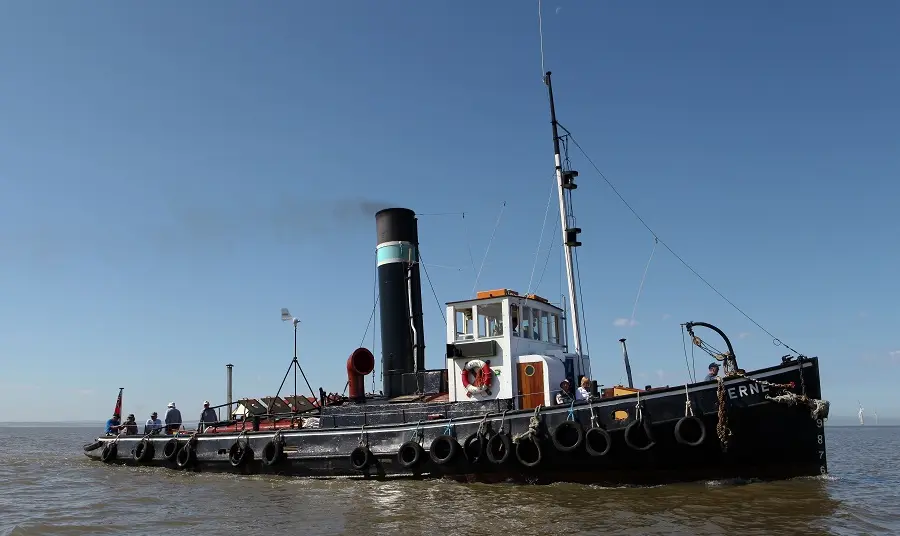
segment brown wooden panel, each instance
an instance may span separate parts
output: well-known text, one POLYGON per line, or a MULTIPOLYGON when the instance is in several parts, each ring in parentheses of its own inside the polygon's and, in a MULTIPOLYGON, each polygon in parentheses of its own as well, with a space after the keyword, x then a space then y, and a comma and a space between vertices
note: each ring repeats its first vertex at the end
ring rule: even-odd
POLYGON ((535 363, 522 363, 518 364, 518 391, 519 405, 520 409, 532 409, 544 403, 543 363, 537 362, 535 363))

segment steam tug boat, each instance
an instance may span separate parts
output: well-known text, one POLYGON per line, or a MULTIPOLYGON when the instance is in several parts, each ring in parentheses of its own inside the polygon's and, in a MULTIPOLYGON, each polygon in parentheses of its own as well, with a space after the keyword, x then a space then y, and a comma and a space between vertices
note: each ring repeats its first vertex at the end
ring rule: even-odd
POLYGON ((572 259, 580 229, 570 227, 570 199, 578 174, 563 163, 549 71, 544 78, 548 89, 564 249, 567 268, 569 313, 540 297, 504 289, 480 292, 472 299, 447 303, 446 369, 426 370, 417 222, 414 211, 402 207, 377 212, 377 268, 381 325, 383 388, 380 394, 366 394, 363 381, 374 369, 375 357, 366 347, 353 350, 346 363, 349 396, 290 397, 240 401, 241 415, 236 418, 229 387, 227 420, 172 434, 102 436, 83 448, 88 457, 107 463, 156 466, 177 470, 265 473, 320 478, 450 478, 462 481, 547 483, 560 481, 613 485, 723 479, 779 479, 827 473, 824 425, 829 406, 821 397, 818 357, 784 356, 770 367, 747 372, 739 368, 730 340, 719 328, 699 321, 682 325, 695 344, 723 363, 724 377, 663 388, 634 389, 625 351, 629 385, 600 389, 591 376, 590 357, 582 352, 578 302, 572 259), (576 387, 583 376, 589 378, 588 398, 556 403, 562 379, 576 387), (726 351, 717 351, 694 332, 698 328, 709 329, 723 340, 726 351))

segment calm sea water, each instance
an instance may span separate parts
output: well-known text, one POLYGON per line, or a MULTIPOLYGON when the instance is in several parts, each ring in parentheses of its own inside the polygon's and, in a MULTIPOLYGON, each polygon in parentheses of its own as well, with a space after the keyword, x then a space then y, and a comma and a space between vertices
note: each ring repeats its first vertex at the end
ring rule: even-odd
POLYGON ((643 488, 607 488, 564 484, 547 486, 469 485, 446 482, 401 482, 305 481, 279 477, 249 477, 108 466, 88 461, 80 449, 97 431, 90 428, 50 428, 0 427, 0 536, 117 534, 126 535, 247 535, 298 534, 325 535, 390 534, 394 536, 477 531, 482 534, 565 535, 592 534, 738 534, 742 536, 785 534, 900 534, 900 427, 827 427, 830 476, 769 483, 711 482, 643 488))

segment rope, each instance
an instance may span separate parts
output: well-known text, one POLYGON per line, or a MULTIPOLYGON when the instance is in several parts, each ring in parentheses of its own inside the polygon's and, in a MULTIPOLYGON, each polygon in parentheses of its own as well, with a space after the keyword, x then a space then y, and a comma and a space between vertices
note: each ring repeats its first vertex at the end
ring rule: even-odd
MULTIPOLYGON (((526 295, 531 293, 533 278, 538 260, 542 244, 544 233, 546 227, 547 217, 549 213, 549 208, 553 198, 553 194, 558 186, 555 180, 553 182, 545 209, 544 219, 542 225, 537 249, 535 253, 535 257, 526 293, 526 295)), ((554 173, 554 179, 555 177, 555 171, 554 173)))
POLYGON ((635 407, 635 422, 642 422, 642 405, 640 399, 640 391, 637 391, 637 401, 635 407))
POLYGON ((434 286, 431 281, 428 273, 424 263, 424 259, 422 258, 421 251, 419 251, 420 264, 422 267, 426 277, 426 279, 432 291, 435 301, 445 325, 446 326, 447 322, 443 307, 441 305, 440 301, 437 296, 434 286))
POLYGON ((479 278, 482 271, 494 238, 496 232, 502 217, 504 211, 506 206, 506 201, 503 201, 500 213, 497 219, 493 230, 486 250, 480 267, 476 275, 475 284, 473 285, 472 294, 475 295, 478 283, 479 278))
POLYGON ((453 418, 451 417, 448 422, 444 430, 444 435, 449 435, 455 437, 455 425, 453 425, 453 418))
POLYGON ((358 446, 363 446, 368 447, 368 434, 365 430, 365 425, 364 423, 361 427, 361 432, 359 437, 358 446))
POLYGON ((574 415, 575 414, 574 405, 575 399, 573 398, 568 411, 567 417, 567 421, 573 421, 575 420, 574 415))
POLYGON ((498 434, 502 434, 504 430, 505 426, 506 415, 508 411, 509 410, 504 410, 501 416, 501 422, 498 434))
POLYGON ((544 63, 543 37, 542 30, 542 17, 541 0, 538 0, 538 16, 539 26, 540 48, 541 70, 541 74, 542 80, 545 74, 544 63))
POLYGON ((765 398, 774 402, 789 405, 804 405, 810 408, 810 417, 814 420, 827 418, 830 408, 830 402, 826 400, 815 399, 811 399, 804 395, 800 395, 786 390, 783 394, 774 396, 767 396, 765 398))
POLYGON ((462 218, 463 224, 466 237, 466 245, 468 253, 470 260, 470 264, 473 272, 475 272, 475 265, 470 243, 469 238, 470 235, 467 223, 465 219, 465 212, 462 212, 462 218))
POLYGON ((417 422, 416 428, 410 434, 409 441, 415 441, 421 444, 423 442, 424 436, 421 429, 422 419, 417 422))
POLYGON ((540 424, 540 410, 543 405, 538 405, 535 409, 533 416, 529 420, 529 425, 526 431, 513 437, 513 443, 518 444, 523 439, 530 439, 536 437, 538 433, 540 424))
POLYGON ((783 346, 795 354, 800 355, 800 353, 776 337, 725 296, 720 291, 701 275, 668 245, 657 234, 624 198, 606 176, 602 172, 573 136, 570 131, 557 122, 557 125, 565 131, 582 154, 591 165, 597 174, 603 179, 616 195, 640 222, 654 237, 660 243, 678 260, 690 271, 727 303, 757 327, 772 338, 773 342, 776 346, 783 346))
POLYGON ((631 317, 630 324, 632 327, 635 323, 635 319, 636 311, 641 294, 645 279, 657 245, 659 241, 654 235, 654 245, 651 251, 651 253, 646 265, 643 275, 641 279, 638 291, 633 307, 633 311, 631 317))
POLYGON ((589 407, 591 415, 590 420, 591 418, 591 428, 596 428, 598 427, 597 422, 597 418, 594 409, 594 405, 592 400, 589 404, 589 407))
POLYGON ((693 417, 694 415, 693 410, 689 396, 688 386, 689 385, 685 384, 685 394, 686 398, 685 405, 685 417, 693 417))
POLYGON ((717 415, 718 419, 717 426, 717 433, 723 452, 727 452, 728 440, 732 433, 728 426, 728 420, 725 406, 726 406, 724 383, 724 378, 721 377, 717 377, 718 385, 717 390, 718 410, 717 415))

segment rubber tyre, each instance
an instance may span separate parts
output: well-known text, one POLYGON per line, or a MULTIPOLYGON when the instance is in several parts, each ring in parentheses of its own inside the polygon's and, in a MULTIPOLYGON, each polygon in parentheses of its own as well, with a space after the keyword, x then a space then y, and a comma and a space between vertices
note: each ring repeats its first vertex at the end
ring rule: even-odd
POLYGON ((486 446, 486 451, 487 459, 492 463, 496 465, 501 465, 507 462, 512 454, 512 443, 509 434, 505 432, 499 432, 489 439, 486 446))
POLYGON ((117 451, 117 447, 116 443, 111 442, 104 446, 100 458, 104 463, 108 463, 113 461, 116 459, 117 451))
POLYGON ((94 441, 96 442, 90 444, 86 444, 82 447, 85 452, 90 452, 102 446, 104 442, 100 441, 94 441))
POLYGON ((398 462, 403 468, 411 469, 419 465, 425 454, 423 447, 417 441, 407 441, 399 447, 397 455, 398 462))
POLYGON ((707 430, 702 420, 693 416, 687 416, 680 419, 676 424, 674 431, 675 438, 680 443, 692 447, 697 447, 705 442, 707 435, 707 430), (691 428, 695 426, 699 433, 694 433, 691 428), (692 437, 697 439, 691 440, 692 437))
POLYGON ((553 444, 557 451, 565 453, 573 452, 581 448, 584 442, 584 430, 582 425, 577 421, 565 421, 556 427, 552 432, 551 437, 553 444))
POLYGON ((186 444, 178 453, 175 460, 178 468, 183 469, 190 467, 196 460, 196 453, 192 445, 186 444))
POLYGON ((429 449, 431 458, 437 465, 445 465, 451 462, 456 458, 460 451, 461 447, 455 438, 449 435, 441 435, 434 439, 430 445, 429 449))
POLYGON ((241 467, 253 460, 254 453, 248 442, 243 444, 239 441, 236 441, 229 449, 229 462, 234 467, 241 467))
POLYGON ((627 445, 632 449, 638 451, 646 451, 655 446, 655 442, 652 437, 652 434, 648 433, 649 426, 643 421, 634 421, 625 428, 624 435, 624 439, 627 445), (642 444, 640 440, 636 441, 635 433, 644 432, 646 443, 642 444))
POLYGON ((352 451, 350 455, 350 461, 353 468, 358 471, 362 471, 367 469, 371 465, 373 456, 371 452, 367 447, 359 446, 352 451))
POLYGON ((591 428, 585 433, 584 440, 585 449, 590 456, 597 457, 601 457, 607 455, 610 451, 612 447, 612 440, 610 434, 605 430, 601 428, 591 428))
POLYGON ((281 462, 284 456, 283 446, 284 447, 282 442, 276 442, 271 440, 265 444, 261 453, 263 463, 267 466, 273 466, 281 462))
POLYGON ((515 454, 518 462, 527 467, 536 467, 542 462, 542 456, 541 447, 537 438, 531 436, 516 443, 515 448, 515 454))
POLYGON ((462 446, 462 450, 470 464, 477 464, 485 461, 486 457, 487 447, 490 438, 486 436, 474 433, 467 437, 462 446))
POLYGON ((150 462, 153 460, 155 452, 155 448, 152 442, 148 440, 143 440, 135 447, 133 455, 134 460, 140 463, 145 463, 150 462))
POLYGON ((163 453, 164 458, 168 461, 174 461, 179 451, 179 446, 178 442, 176 438, 172 438, 164 444, 163 453))

